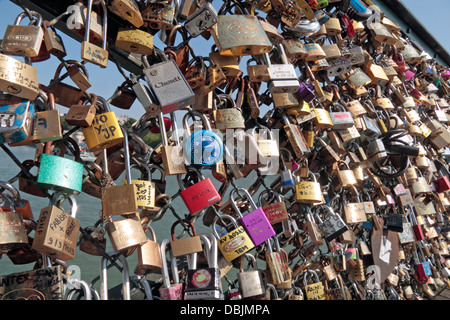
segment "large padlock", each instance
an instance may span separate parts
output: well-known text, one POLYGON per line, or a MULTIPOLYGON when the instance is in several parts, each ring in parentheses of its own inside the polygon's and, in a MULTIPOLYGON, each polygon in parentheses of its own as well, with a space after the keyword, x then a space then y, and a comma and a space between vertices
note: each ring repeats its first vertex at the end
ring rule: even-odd
MULTIPOLYGON (((50 154, 50 149, 52 141, 46 143, 45 153, 41 155, 40 160, 37 181, 38 186, 46 190, 50 189, 68 194, 77 194, 81 192, 83 176, 83 166, 79 157, 79 154, 74 156, 76 160, 74 160, 50 154)), ((79 150, 79 147, 75 143, 75 147, 79 150)))
POLYGON ((179 110, 194 104, 195 100, 195 94, 174 60, 167 60, 166 56, 163 54, 161 55, 163 61, 150 66, 146 56, 142 56, 142 59, 144 66, 143 72, 152 94, 155 98, 155 102, 160 106, 164 114, 179 110))
POLYGON ((101 97, 96 97, 101 104, 101 112, 96 114, 91 126, 81 128, 86 141, 89 151, 94 152, 109 148, 123 142, 124 140, 124 133, 118 122, 117 118, 114 112, 110 110, 109 105, 105 99, 101 97))
POLYGON ((243 226, 238 226, 237 222, 231 215, 221 214, 214 219, 212 225, 212 229, 215 236, 218 240, 218 246, 224 258, 228 263, 254 248, 254 245, 250 237, 245 230, 243 226), (218 219, 224 220, 225 219, 231 221, 234 228, 233 230, 222 236, 219 236, 218 231, 216 228, 218 219))
POLYGON ((217 240, 212 233, 206 233, 201 235, 206 241, 210 242, 209 248, 205 244, 207 262, 208 266, 207 267, 197 268, 197 266, 191 266, 187 271, 184 289, 184 300, 220 300, 221 295, 220 270, 218 264, 218 255, 217 240))
POLYGON ((31 136, 32 134, 33 119, 35 114, 35 108, 34 103, 27 99, 24 99, 7 94, 1 94, 0 97, 0 143, 7 143, 11 144, 20 143, 26 143, 27 138, 31 136))
POLYGON ((248 12, 242 6, 238 5, 244 14, 237 14, 233 15, 227 14, 222 14, 220 9, 218 13, 218 22, 211 27, 211 33, 220 54, 225 55, 243 56, 244 55, 256 55, 268 52, 272 49, 272 45, 259 20, 256 16, 245 14, 248 12))
POLYGON ((246 232, 250 237, 254 245, 257 246, 264 242, 275 235, 275 231, 270 223, 261 207, 257 207, 251 196, 247 190, 243 188, 236 188, 231 191, 230 196, 231 204, 239 217, 239 223, 244 226, 246 232), (243 193, 245 198, 249 201, 251 208, 248 214, 242 215, 238 207, 234 198, 236 192, 239 196, 239 194, 243 193))
POLYGON ((88 0, 87 13, 85 28, 85 32, 84 39, 81 43, 81 58, 86 61, 90 62, 99 66, 106 69, 108 62, 109 54, 107 50, 107 9, 104 1, 100 2, 103 12, 103 27, 102 46, 100 47, 90 42, 90 28, 91 24, 92 8, 93 0, 88 0))
POLYGON ((222 199, 220 195, 216 189, 210 178, 206 178, 202 175, 200 171, 194 167, 187 167, 187 170, 195 172, 199 181, 190 186, 186 188, 183 182, 182 183, 181 175, 177 175, 177 181, 180 188, 180 195, 183 201, 187 207, 191 216, 195 216, 201 212, 205 209, 221 201, 222 199))
POLYGON ((42 209, 36 227, 32 248, 41 253, 54 258, 64 260, 70 260, 74 258, 77 245, 78 234, 81 222, 75 219, 77 208, 78 208, 73 195, 67 196, 60 193, 55 193, 50 201, 50 205, 42 209), (62 203, 58 200, 60 196, 67 197, 71 206, 70 214, 61 208, 62 203))
POLYGON ((20 23, 23 18, 27 16, 27 12, 23 12, 18 15, 15 20, 14 25, 8 25, 5 32, 1 46, 4 54, 31 57, 37 57, 42 44, 43 43, 44 31, 42 27, 42 17, 37 12, 31 11, 30 13, 36 20, 31 20, 28 26, 21 26, 20 23))
POLYGON ((300 84, 294 69, 294 66, 289 62, 285 52, 282 44, 276 46, 279 52, 283 64, 273 64, 271 63, 269 54, 265 52, 264 57, 265 61, 269 68, 269 72, 270 78, 268 85, 269 90, 272 94, 277 93, 295 93, 299 90, 300 84))

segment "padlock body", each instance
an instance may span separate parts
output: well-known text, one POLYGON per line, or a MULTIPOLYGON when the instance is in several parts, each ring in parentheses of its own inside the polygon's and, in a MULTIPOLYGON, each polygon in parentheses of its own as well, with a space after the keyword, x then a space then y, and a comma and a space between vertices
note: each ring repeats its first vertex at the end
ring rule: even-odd
POLYGON ((124 136, 116 117, 114 112, 107 112, 105 113, 97 114, 94 119, 92 125, 88 127, 82 129, 83 134, 85 138, 89 151, 94 152, 111 147, 124 141, 124 136))
POLYGON ((268 220, 262 208, 258 208, 258 209, 251 212, 245 215, 240 219, 240 223, 243 225, 255 246, 257 246, 275 235, 275 232, 272 226, 268 220))
POLYGON ((189 213, 193 216, 197 214, 204 209, 220 201, 221 201, 221 197, 214 186, 210 178, 206 178, 180 192, 180 196, 181 196, 189 211, 189 213))
POLYGON ((17 143, 23 141, 31 134, 31 130, 35 113, 35 109, 33 104, 29 100, 17 98, 7 94, 5 95, 0 95, 0 143, 17 143))
POLYGON ((77 194, 81 192, 81 189, 83 177, 83 165, 80 163, 70 159, 47 154, 42 154, 40 164, 37 180, 38 185, 45 189, 50 189, 70 194, 77 194))
POLYGON ((216 300, 220 299, 220 268, 199 268, 201 269, 187 270, 185 285, 184 296, 184 300, 216 300))

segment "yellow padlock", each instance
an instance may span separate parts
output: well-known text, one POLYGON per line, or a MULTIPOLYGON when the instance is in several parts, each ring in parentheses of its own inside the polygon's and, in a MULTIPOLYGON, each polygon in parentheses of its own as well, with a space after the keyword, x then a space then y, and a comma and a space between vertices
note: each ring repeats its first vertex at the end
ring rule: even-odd
POLYGON ((103 106, 103 113, 97 113, 93 121, 91 126, 81 128, 86 141, 89 151, 94 152, 102 150, 118 144, 124 141, 124 135, 114 112, 110 110, 109 105, 104 98, 98 96, 98 100, 103 106))

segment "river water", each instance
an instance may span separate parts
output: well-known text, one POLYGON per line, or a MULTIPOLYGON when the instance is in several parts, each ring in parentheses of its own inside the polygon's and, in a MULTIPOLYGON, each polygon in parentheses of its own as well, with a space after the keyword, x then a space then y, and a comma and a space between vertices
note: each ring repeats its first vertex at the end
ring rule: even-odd
MULTIPOLYGON (((84 193, 81 193, 75 197, 78 207, 76 218, 80 221, 83 228, 94 225, 99 219, 99 214, 102 207, 100 199, 91 196, 84 193)), ((78 277, 90 283, 95 278, 99 275, 101 257, 89 255, 77 249, 75 258, 66 262, 72 268, 70 269, 80 273, 78 277)), ((171 237, 170 229, 176 218, 168 209, 163 218, 150 224, 156 233, 156 239, 160 244, 163 239, 171 237)), ((12 160, 3 150, 0 150, 0 181, 6 181, 17 175, 20 171, 19 167, 12 160)), ((34 263, 19 265, 14 265, 7 255, 3 255, 0 260, 0 275, 4 275, 17 272, 27 271, 33 269, 34 263)), ((49 199, 38 197, 21 192, 21 197, 29 201, 33 211, 34 219, 37 220, 41 209, 49 205, 49 199)), ((25 160, 34 158, 35 148, 27 146, 9 148, 21 162, 25 160)), ((121 273, 115 268, 111 268, 108 272, 108 287, 112 287, 121 283, 121 273)), ((172 196, 179 191, 179 186, 174 176, 166 177, 167 184, 165 192, 172 196)), ((179 216, 184 217, 188 211, 180 196, 173 200, 173 207, 179 216)), ((257 176, 254 170, 247 178, 237 180, 235 185, 244 187, 251 185, 255 180, 257 176)), ((127 258, 130 274, 132 275, 138 259, 136 251, 127 258)), ((197 233, 210 232, 212 231, 211 227, 204 226, 200 216, 195 225, 197 233)), ((202 171, 206 177, 210 177, 217 189, 222 185, 211 176, 209 170, 202 171)), ((109 239, 107 239, 107 252, 113 252, 109 239)), ((116 183, 120 184, 124 176, 117 178, 116 183)), ((64 209, 69 210, 67 200, 63 205, 64 209)), ((99 290, 99 281, 97 281, 94 286, 99 290)), ((18 183, 17 181, 12 184, 18 189, 18 183)), ((32 174, 36 174, 37 171, 30 170, 32 174)), ((228 199, 227 195, 224 199, 224 202, 228 199)), ((133 170, 137 176, 139 173, 133 170)), ((253 198, 257 200, 257 194, 253 198)), ((181 231, 180 226, 176 230, 181 231)))

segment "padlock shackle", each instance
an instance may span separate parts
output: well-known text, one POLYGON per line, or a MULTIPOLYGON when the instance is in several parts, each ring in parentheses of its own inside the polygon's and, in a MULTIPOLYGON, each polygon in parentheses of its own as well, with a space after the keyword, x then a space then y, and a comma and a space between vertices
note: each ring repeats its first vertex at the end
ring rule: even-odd
POLYGON ((171 227, 171 235, 172 241, 175 241, 176 239, 175 232, 175 228, 178 224, 183 223, 184 223, 188 224, 190 228, 191 228, 193 232, 193 236, 197 236, 196 230, 194 225, 192 222, 192 221, 185 219, 181 219, 183 220, 179 220, 175 221, 171 227))
POLYGON ((132 184, 131 174, 130 155, 129 147, 128 134, 125 129, 121 126, 120 128, 121 128, 124 138, 124 153, 125 169, 127 184, 132 184))
POLYGON ((70 211, 69 215, 73 218, 76 218, 77 210, 78 210, 78 206, 74 195, 60 192, 55 192, 52 196, 52 197, 50 201, 50 205, 54 205, 60 208, 61 208, 63 202, 67 199, 68 199, 70 206, 70 211))
MULTIPOLYGON (((122 265, 122 280, 123 300, 131 300, 130 278, 129 273, 128 263, 125 256, 121 252, 115 253, 117 252, 109 252, 108 256, 118 255, 118 259, 122 265)), ((102 257, 101 261, 100 272, 100 290, 101 300, 108 300, 108 294, 107 273, 108 270, 107 265, 108 260, 106 257, 102 257)))
POLYGON ((231 204, 236 212, 240 217, 244 217, 243 216, 238 207, 234 199, 234 193, 237 192, 243 192, 245 196, 249 202, 253 211, 258 209, 258 208, 253 200, 251 195, 250 194, 246 189, 238 187, 233 189, 230 194, 230 198, 231 204))
MULTIPOLYGON (((213 233, 216 238, 216 239, 220 239, 220 237, 216 228, 217 224, 217 222, 220 218, 221 220, 225 219, 230 220, 234 227, 238 229, 238 225, 236 219, 230 215, 226 214, 220 214, 222 215, 217 215, 214 219, 212 223, 212 227, 213 233)), ((224 227, 225 229, 227 228, 225 227, 224 227)))

